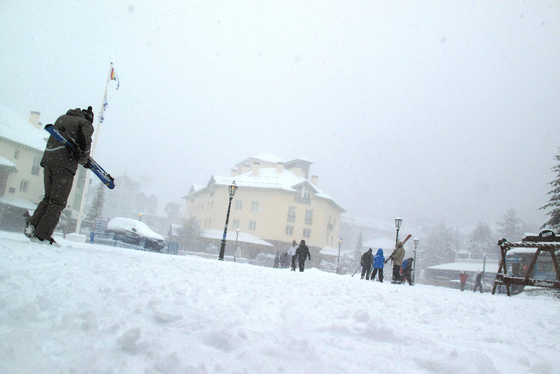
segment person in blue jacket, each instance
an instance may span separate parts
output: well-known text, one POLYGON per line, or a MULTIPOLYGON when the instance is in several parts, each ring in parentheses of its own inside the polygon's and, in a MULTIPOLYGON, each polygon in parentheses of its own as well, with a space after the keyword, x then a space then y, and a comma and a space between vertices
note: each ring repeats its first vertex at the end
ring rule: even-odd
POLYGON ((383 282, 383 270, 385 259, 383 252, 383 251, 380 247, 374 257, 374 267, 373 271, 371 275, 371 280, 375 280, 375 276, 379 271, 379 275, 378 278, 380 282, 383 282))

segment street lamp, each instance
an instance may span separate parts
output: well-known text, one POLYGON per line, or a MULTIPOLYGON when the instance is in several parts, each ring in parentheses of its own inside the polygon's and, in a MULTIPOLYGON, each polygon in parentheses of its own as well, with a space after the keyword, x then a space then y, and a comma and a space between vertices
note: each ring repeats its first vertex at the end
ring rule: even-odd
POLYGON ((219 255, 219 260, 223 261, 224 257, 226 241, 227 229, 229 219, 231 204, 233 198, 237 188, 238 188, 235 183, 235 181, 233 181, 233 182, 229 187, 228 185, 229 193, 229 202, 228 207, 225 224, 223 235, 223 238, 221 244, 219 255))
POLYGON ((339 241, 338 252, 338 257, 337 268, 336 273, 339 274, 339 270, 340 256, 341 246, 342 240, 340 237, 339 241))
POLYGON ((236 230, 236 240, 234 252, 233 260, 235 263, 236 259, 236 255, 238 248, 238 238, 240 231, 240 230, 238 227, 236 230))
POLYGON ((396 245, 398 242, 399 236, 399 232, 402 222, 402 218, 396 217, 398 218, 395 218, 396 236, 396 245))
POLYGON ((416 267, 417 265, 416 261, 417 247, 420 240, 417 236, 413 239, 414 245, 414 259, 413 268, 412 279, 412 283, 415 284, 416 267))

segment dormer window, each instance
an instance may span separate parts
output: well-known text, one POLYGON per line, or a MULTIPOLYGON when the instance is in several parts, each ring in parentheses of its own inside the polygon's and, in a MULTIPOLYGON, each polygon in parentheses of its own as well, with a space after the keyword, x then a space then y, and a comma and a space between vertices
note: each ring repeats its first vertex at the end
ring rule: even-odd
POLYGON ((309 188, 308 187, 304 185, 296 188, 296 194, 295 201, 301 203, 310 204, 310 200, 311 192, 309 188))

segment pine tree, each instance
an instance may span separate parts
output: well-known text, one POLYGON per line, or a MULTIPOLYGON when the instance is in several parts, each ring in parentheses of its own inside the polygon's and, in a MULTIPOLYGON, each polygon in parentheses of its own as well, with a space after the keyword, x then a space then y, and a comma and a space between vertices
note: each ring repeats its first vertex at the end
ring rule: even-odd
POLYGON ((95 195, 91 206, 85 219, 93 223, 97 219, 102 219, 102 214, 104 203, 105 187, 101 182, 96 191, 96 195, 95 195))
POLYGON ((188 249, 195 249, 199 245, 202 232, 197 219, 194 217, 187 219, 183 219, 182 226, 178 230, 178 242, 188 249))
POLYGON ((497 240, 494 240, 492 231, 488 224, 480 221, 477 226, 472 232, 471 235, 471 243, 470 250, 474 253, 488 253, 493 252, 497 250, 497 240))
POLYGON ((500 227, 499 234, 503 237, 509 240, 510 242, 519 241, 523 238, 526 230, 526 224, 520 219, 516 217, 516 211, 512 208, 506 212, 503 218, 503 222, 499 222, 496 224, 500 227))
POLYGON ((554 157, 559 163, 550 169, 556 174, 556 179, 549 183, 554 188, 546 194, 551 196, 548 202, 544 205, 539 208, 540 210, 552 209, 545 214, 550 215, 550 219, 541 226, 541 229, 547 227, 557 230, 560 229, 560 157, 560 153, 554 157))

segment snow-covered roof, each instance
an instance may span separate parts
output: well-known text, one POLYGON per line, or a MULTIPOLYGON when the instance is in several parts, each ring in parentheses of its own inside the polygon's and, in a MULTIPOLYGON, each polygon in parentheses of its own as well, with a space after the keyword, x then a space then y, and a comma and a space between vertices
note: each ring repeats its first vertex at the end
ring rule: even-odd
POLYGON ((385 250, 392 250, 394 249, 396 244, 395 241, 396 240, 392 240, 382 237, 378 238, 375 238, 367 241, 362 244, 362 246, 367 248, 371 248, 375 250, 381 248, 385 250))
POLYGON ((16 165, 15 164, 4 157, 0 156, 0 165, 3 166, 12 167, 17 169, 16 165))
POLYGON ((276 156, 272 154, 268 153, 262 153, 260 154, 252 157, 252 158, 263 161, 273 163, 284 163, 284 160, 283 160, 276 156))
POLYGON ((375 229, 375 230, 393 232, 395 231, 395 227, 394 222, 383 221, 361 217, 357 217, 350 214, 345 214, 341 216, 341 221, 349 225, 352 225, 360 227, 375 229))
MULTIPOLYGON (((465 271, 467 272, 476 273, 483 271, 484 262, 464 262, 457 262, 442 264, 437 265, 428 267, 428 269, 435 270, 465 271)), ((499 266, 497 262, 486 261, 485 272, 492 273, 497 273, 499 266)))
MULTIPOLYGON (((238 242, 268 246, 272 246, 274 245, 264 240, 250 234, 244 232, 240 232, 237 238, 238 242)), ((205 238, 221 240, 223 237, 223 231, 217 230, 204 230, 201 236, 205 238)), ((226 240, 231 242, 231 241, 235 242, 237 234, 235 231, 231 232, 231 231, 227 233, 226 240)))
POLYGON ((0 137, 2 137, 38 150, 43 151, 45 147, 48 136, 49 134, 36 128, 28 121, 14 111, 0 104, 0 137))
POLYGON ((8 195, 5 195, 0 198, 0 203, 4 203, 4 204, 29 210, 35 210, 37 206, 38 205, 34 203, 25 199, 8 195))
POLYGON ((276 168, 261 168, 258 175, 254 175, 251 171, 243 174, 232 176, 222 176, 214 175, 210 180, 209 185, 213 184, 222 185, 229 185, 235 182, 238 187, 281 189, 292 192, 296 192, 296 187, 304 184, 314 191, 315 196, 325 199, 330 200, 335 204, 343 211, 346 211, 343 207, 326 194, 303 177, 297 176, 294 172, 285 169, 278 173, 276 168))

